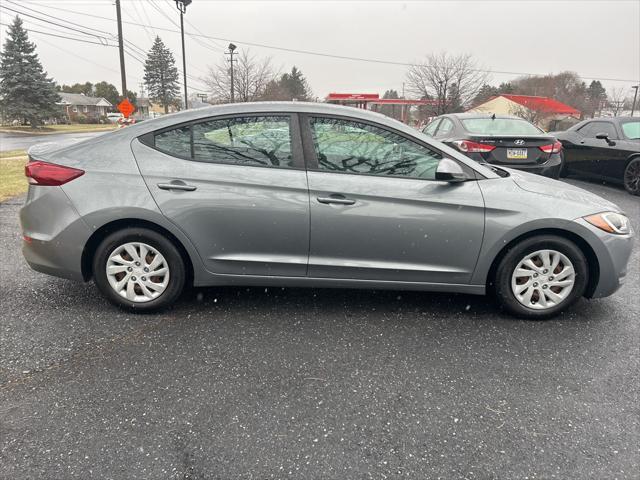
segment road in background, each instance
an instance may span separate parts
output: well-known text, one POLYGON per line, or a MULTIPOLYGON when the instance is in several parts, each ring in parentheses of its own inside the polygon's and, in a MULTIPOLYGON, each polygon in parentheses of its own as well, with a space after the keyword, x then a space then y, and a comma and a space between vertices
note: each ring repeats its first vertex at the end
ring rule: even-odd
POLYGON ((106 133, 104 130, 97 132, 64 133, 42 134, 31 135, 27 133, 12 133, 0 132, 0 151, 20 150, 27 149, 32 146, 40 143, 61 141, 62 140, 84 140, 90 138, 106 133))
MULTIPOLYGON (((313 289, 213 288, 190 290, 172 310, 158 314, 136 315, 123 312, 105 302, 92 284, 79 284, 31 272, 21 256, 17 214, 22 199, 0 204, 0 459, 0 478, 146 478, 163 479, 268 478, 395 478, 536 479, 637 478, 640 469, 639 438, 640 247, 636 244, 626 285, 611 298, 581 302, 554 320, 538 322, 516 320, 501 313, 487 297, 413 292, 313 289)), ((637 233, 640 229, 640 201, 620 189, 570 180, 623 206, 637 233)))

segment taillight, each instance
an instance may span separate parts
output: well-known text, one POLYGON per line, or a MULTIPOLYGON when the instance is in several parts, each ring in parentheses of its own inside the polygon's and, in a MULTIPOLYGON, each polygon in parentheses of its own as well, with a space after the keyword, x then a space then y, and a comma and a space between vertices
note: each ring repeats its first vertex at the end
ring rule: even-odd
POLYGON ((479 153, 490 152, 496 148, 494 145, 489 145, 475 142, 467 140, 459 140, 453 142, 460 151, 467 153, 479 153))
POLYGON ((73 168, 45 162, 41 161, 30 161, 25 167, 25 174, 28 179, 29 184, 43 186, 57 186, 62 185, 72 180, 81 176, 85 173, 83 170, 73 168))
POLYGON ((539 147, 543 152, 548 153, 559 153, 562 149, 562 143, 559 141, 555 141, 553 144, 545 145, 539 147))

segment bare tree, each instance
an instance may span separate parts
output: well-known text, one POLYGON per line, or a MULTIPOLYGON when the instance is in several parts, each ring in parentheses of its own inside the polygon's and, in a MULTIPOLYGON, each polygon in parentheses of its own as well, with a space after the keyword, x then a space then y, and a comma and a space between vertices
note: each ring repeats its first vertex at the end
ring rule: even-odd
MULTIPOLYGON (((269 83, 276 79, 277 73, 272 66, 270 57, 259 59, 248 50, 241 50, 237 56, 237 61, 234 65, 234 85, 235 101, 240 102, 247 102, 261 100, 269 83)), ((226 103, 231 101, 231 72, 228 60, 224 57, 217 65, 209 67, 209 75, 203 79, 211 91, 212 100, 217 103, 226 103)))
POLYGON ((616 117, 624 107, 626 99, 626 89, 623 87, 613 87, 609 89, 608 98, 608 102, 610 107, 613 111, 616 117))
POLYGON ((445 52, 438 54, 429 54, 425 62, 411 66, 407 73, 408 90, 419 98, 436 99, 436 114, 441 114, 460 109, 470 104, 481 88, 487 82, 488 74, 480 69, 472 56, 468 54, 458 55, 450 55, 445 52))

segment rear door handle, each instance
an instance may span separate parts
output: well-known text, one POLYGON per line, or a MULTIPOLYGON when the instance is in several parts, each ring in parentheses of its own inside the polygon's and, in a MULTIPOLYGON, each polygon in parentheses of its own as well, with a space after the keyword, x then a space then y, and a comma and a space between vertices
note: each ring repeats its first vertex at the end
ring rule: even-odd
POLYGON ((327 197, 317 197, 317 200, 319 203, 326 204, 352 205, 355 204, 355 200, 346 198, 342 195, 339 195, 331 195, 327 197))
POLYGON ((189 185, 182 182, 178 183, 161 183, 157 184, 158 188, 165 190, 171 190, 190 191, 194 191, 198 188, 193 185, 189 185))

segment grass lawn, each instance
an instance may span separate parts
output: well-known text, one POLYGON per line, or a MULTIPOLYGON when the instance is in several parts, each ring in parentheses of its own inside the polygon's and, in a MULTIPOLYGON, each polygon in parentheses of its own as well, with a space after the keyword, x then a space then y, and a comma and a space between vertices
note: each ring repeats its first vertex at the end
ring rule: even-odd
POLYGON ((98 131, 107 131, 114 130, 118 127, 114 124, 72 124, 68 125, 62 124, 60 125, 49 125, 34 129, 28 126, 0 126, 0 132, 12 133, 13 132, 20 132, 34 134, 67 133, 89 132, 98 131))
POLYGON ((1 202, 11 197, 19 195, 26 192, 28 186, 26 177, 24 175, 24 166, 27 161, 26 151, 22 150, 16 150, 12 151, 0 152, 0 202, 1 202))

